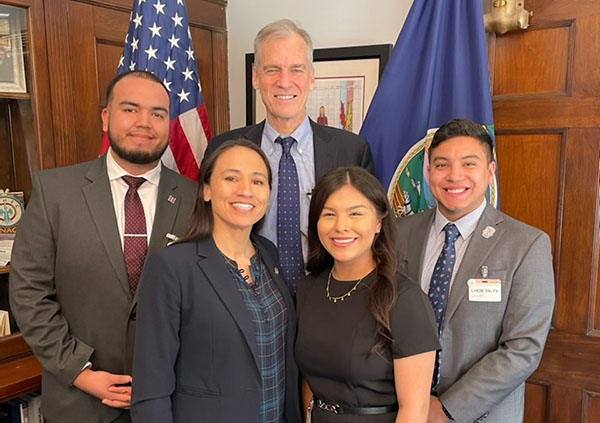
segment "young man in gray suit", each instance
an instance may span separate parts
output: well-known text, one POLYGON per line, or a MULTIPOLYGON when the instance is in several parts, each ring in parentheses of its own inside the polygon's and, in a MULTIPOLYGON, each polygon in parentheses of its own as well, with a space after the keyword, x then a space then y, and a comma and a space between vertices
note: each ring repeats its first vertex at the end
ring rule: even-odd
POLYGON ((374 167, 371 151, 365 139, 351 132, 317 124, 308 117, 306 108, 307 98, 315 83, 312 42, 308 33, 290 20, 283 19, 268 24, 258 32, 254 42, 253 87, 259 91, 266 109, 267 119, 257 124, 233 130, 211 139, 205 154, 205 158, 227 140, 245 138, 259 145, 268 157, 273 173, 273 186, 270 199, 270 205, 259 232, 279 247, 281 266, 288 285, 294 294, 297 281, 303 273, 302 258, 306 259, 308 214, 311 193, 316 181, 334 167, 353 165, 364 167, 373 173, 374 167), (279 203, 283 204, 289 210, 281 210, 279 203), (286 146, 286 140, 292 144, 286 146))
POLYGON ((93 161, 37 173, 33 180, 33 192, 14 244, 11 263, 10 290, 11 305, 20 330, 43 366, 42 387, 42 411, 50 422, 97 423, 130 421, 131 379, 137 284, 146 255, 166 245, 168 241, 185 230, 196 198, 197 184, 160 165, 160 158, 167 146, 169 134, 169 95, 161 81, 148 72, 134 71, 116 77, 109 85, 107 92, 107 106, 102 112, 103 129, 108 132, 111 147, 107 154, 93 161))
POLYGON ((490 136, 482 126, 468 120, 454 119, 443 125, 435 134, 429 150, 429 185, 437 203, 437 208, 398 220, 401 239, 400 253, 401 267, 420 284, 430 298, 438 324, 442 347, 435 368, 428 423, 453 422, 519 423, 523 421, 525 381, 538 367, 550 325, 555 298, 550 239, 542 231, 516 220, 486 204, 485 195, 496 169, 490 136))

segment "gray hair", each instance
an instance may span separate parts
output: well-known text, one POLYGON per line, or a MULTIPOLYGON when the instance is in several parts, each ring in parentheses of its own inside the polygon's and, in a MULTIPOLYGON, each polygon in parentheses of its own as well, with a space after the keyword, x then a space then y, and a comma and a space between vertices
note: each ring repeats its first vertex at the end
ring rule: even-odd
POLYGON ((257 34, 254 41, 254 63, 257 64, 260 56, 260 50, 265 41, 276 38, 287 38, 296 35, 300 36, 304 41, 307 47, 309 64, 312 66, 313 58, 313 46, 311 38, 307 31, 299 27, 296 23, 289 19, 281 19, 265 25, 257 34))

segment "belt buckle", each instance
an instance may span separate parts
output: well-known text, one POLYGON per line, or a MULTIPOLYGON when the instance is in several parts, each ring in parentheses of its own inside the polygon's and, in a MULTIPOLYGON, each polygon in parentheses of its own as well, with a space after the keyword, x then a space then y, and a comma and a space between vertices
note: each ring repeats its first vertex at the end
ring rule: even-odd
POLYGON ((318 408, 322 409, 323 410, 337 414, 339 414, 340 405, 336 404, 328 404, 319 399, 318 399, 316 404, 318 408))

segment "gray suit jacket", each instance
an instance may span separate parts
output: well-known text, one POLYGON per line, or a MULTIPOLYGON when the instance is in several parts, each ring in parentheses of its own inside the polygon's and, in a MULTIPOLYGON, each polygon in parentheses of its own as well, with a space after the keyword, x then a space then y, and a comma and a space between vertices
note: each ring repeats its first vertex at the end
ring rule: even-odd
MULTIPOLYGON (((366 168, 369 172, 374 173, 375 168, 371 151, 367 141, 354 133, 331 127, 320 125, 310 120, 313 133, 315 164, 315 181, 319 180, 325 173, 339 166, 358 166, 366 168)), ((226 141, 241 138, 247 139, 260 146, 265 122, 264 120, 257 124, 229 131, 211 139, 206 150, 204 157, 208 157, 213 151, 226 141)))
MULTIPOLYGON (((554 304, 555 294, 550 241, 548 236, 539 230, 516 220, 488 205, 479 221, 454 280, 449 297, 441 341, 442 347, 439 393, 442 402, 458 423, 470 423, 484 416, 486 423, 517 423, 523 421, 525 380, 533 373, 539 364, 550 325, 554 304), (497 278, 502 281, 501 302, 471 302, 468 298, 467 279, 481 277, 481 266, 487 266, 489 270, 488 278, 497 278), (496 230, 488 239, 481 232, 488 226, 496 230)), ((427 237, 435 215, 435 208, 420 214, 399 219, 401 267, 416 280, 420 282, 427 237)))
MULTIPOLYGON (((28 343, 44 368, 42 379, 42 405, 44 415, 52 421, 96 423, 114 421, 123 411, 102 405, 99 400, 75 388, 72 383, 87 361, 92 361, 93 369, 122 374, 131 374, 135 325, 135 298, 131 297, 104 156, 93 161, 37 173, 33 179, 33 192, 15 241, 12 256, 10 280, 10 294, 11 306, 19 327, 28 343)), ((149 254, 167 244, 167 232, 182 236, 195 203, 197 184, 163 167, 161 173, 154 223, 149 245, 149 254)))
MULTIPOLYGON (((259 423, 262 387, 254 323, 228 269, 226 261, 211 237, 173 245, 150 257, 143 275, 139 306, 140 314, 135 353, 132 416, 135 423, 180 423, 195 422, 228 423, 238 422, 259 423)), ((271 242, 256 235, 253 240, 270 275, 282 296, 287 309, 287 326, 281 329, 285 331, 285 399, 283 423, 301 423, 300 415, 297 368, 293 357, 296 323, 293 300, 278 270, 277 250, 271 242)))

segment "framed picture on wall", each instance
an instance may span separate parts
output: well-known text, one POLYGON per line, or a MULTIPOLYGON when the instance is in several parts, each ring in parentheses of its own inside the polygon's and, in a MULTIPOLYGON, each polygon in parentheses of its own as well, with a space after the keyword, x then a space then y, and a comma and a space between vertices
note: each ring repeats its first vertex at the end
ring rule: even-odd
MULTIPOLYGON (((307 102, 307 114, 317 123, 335 127, 358 133, 392 50, 392 44, 319 49, 314 49, 315 86, 309 95, 307 102)), ((262 121, 266 116, 266 110, 258 92, 252 87, 252 67, 254 60, 254 54, 249 52, 246 56, 246 121, 248 125, 262 121)))
POLYGON ((0 5, 0 93, 27 93, 26 83, 23 39, 26 33, 22 27, 23 13, 17 13, 22 11, 14 7, 0 5))

